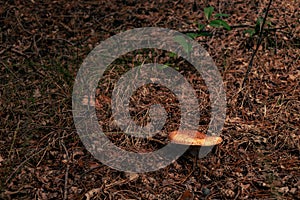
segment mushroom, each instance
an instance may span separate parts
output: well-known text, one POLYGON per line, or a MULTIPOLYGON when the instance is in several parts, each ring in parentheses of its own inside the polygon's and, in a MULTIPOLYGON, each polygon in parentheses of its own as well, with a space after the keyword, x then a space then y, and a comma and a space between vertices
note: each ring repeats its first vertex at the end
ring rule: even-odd
POLYGON ((179 131, 174 131, 169 134, 169 139, 172 143, 184 145, 199 146, 213 146, 221 143, 222 142, 222 138, 217 136, 209 136, 203 133, 198 131, 188 130, 183 130, 179 131))
POLYGON ((197 155, 201 146, 213 146, 221 143, 222 142, 222 138, 218 136, 209 136, 201 132, 193 130, 182 130, 178 131, 174 131, 169 134, 169 139, 172 143, 182 145, 189 145, 191 146, 190 151, 191 154, 197 158, 194 160, 192 170, 189 175, 185 178, 183 182, 192 174, 195 169, 195 164, 197 164, 198 157, 197 155))

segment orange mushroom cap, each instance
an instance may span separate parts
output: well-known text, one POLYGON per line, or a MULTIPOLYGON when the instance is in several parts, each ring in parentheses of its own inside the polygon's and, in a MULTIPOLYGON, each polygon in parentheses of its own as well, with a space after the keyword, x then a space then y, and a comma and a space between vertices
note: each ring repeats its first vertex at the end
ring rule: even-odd
POLYGON ((188 130, 184 130, 180 131, 174 131, 169 134, 169 138, 172 143, 185 145, 200 146, 213 146, 221 143, 222 142, 222 138, 217 136, 209 136, 203 133, 198 131, 188 130))

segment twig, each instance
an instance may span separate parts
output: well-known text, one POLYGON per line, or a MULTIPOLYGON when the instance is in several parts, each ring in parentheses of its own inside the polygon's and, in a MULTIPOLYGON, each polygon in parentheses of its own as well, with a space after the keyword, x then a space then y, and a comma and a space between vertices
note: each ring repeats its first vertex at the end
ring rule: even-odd
POLYGON ((36 166, 39 166, 43 159, 46 154, 47 150, 46 152, 45 150, 41 158, 37 164, 36 166))
POLYGON ((8 46, 8 47, 0 51, 0 55, 1 55, 11 48, 12 48, 12 46, 8 46))
POLYGON ((11 51, 18 54, 27 58, 29 58, 29 56, 23 53, 23 52, 13 48, 11 48, 11 51))
POLYGON ((64 191, 64 194, 63 199, 66 200, 67 198, 67 188, 68 180, 69 164, 69 155, 67 149, 62 141, 61 144, 63 147, 66 153, 67 161, 66 171, 65 176, 64 191))
POLYGON ((8 177, 5 183, 6 184, 7 184, 16 172, 27 162, 32 158, 48 148, 48 146, 44 148, 43 148, 39 151, 33 154, 26 159, 20 164, 19 164, 12 174, 8 177))
MULTIPOLYGON (((246 28, 250 28, 254 29, 255 27, 254 25, 242 24, 238 24, 236 25, 230 25, 231 29, 234 30, 232 29, 246 28)), ((181 31, 181 33, 188 34, 188 33, 197 34, 205 33, 208 34, 212 32, 210 31, 201 31, 197 29, 193 30, 181 31)), ((269 28, 265 29, 270 32, 271 32, 275 31, 274 32, 278 30, 282 30, 288 28, 288 26, 283 26, 281 27, 269 28)))
POLYGON ((89 169, 81 174, 79 179, 82 179, 84 175, 89 173, 94 170, 98 169, 104 166, 105 165, 99 165, 93 168, 89 169))
MULTIPOLYGON (((240 28, 244 28, 248 27, 250 28, 254 28, 256 27, 252 25, 242 24, 240 25, 235 25, 229 26, 232 28, 230 29, 240 28)), ((270 31, 275 31, 285 29, 289 27, 287 26, 284 26, 280 27, 268 28, 265 30, 270 31)))
MULTIPOLYGON (((20 118, 19 121, 17 124, 17 126, 15 130, 13 135, 13 139, 11 144, 9 152, 8 157, 10 157, 14 147, 17 136, 18 131, 19 133, 20 127, 20 121, 21 123, 20 118)), ((17 117, 19 118, 21 117, 17 117)))
POLYGON ((268 14, 270 7, 272 3, 272 0, 270 0, 268 5, 266 11, 262 24, 261 29, 259 35, 258 43, 257 43, 255 51, 253 53, 248 66, 246 73, 241 86, 240 91, 241 91, 245 84, 248 79, 249 74, 253 66, 253 61, 256 54, 257 53, 262 41, 263 31, 264 33, 264 27, 268 14))

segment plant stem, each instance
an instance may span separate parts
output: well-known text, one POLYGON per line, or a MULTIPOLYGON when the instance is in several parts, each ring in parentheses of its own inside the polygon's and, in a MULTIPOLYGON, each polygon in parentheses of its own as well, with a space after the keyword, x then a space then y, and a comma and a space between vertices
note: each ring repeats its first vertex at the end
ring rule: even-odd
POLYGON ((261 28, 259 35, 259 37, 257 45, 255 51, 253 53, 248 66, 246 73, 241 86, 241 90, 243 88, 245 84, 248 79, 249 74, 253 66, 253 61, 256 54, 261 44, 262 40, 263 33, 264 27, 268 14, 270 7, 272 3, 272 0, 270 0, 266 10, 265 16, 264 16, 261 28))

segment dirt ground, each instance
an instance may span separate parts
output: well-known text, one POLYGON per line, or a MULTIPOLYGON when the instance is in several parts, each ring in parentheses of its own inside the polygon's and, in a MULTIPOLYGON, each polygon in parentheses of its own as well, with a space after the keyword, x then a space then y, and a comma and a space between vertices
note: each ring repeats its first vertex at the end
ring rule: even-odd
MULTIPOLYGON (((239 91, 251 57, 258 43, 259 35, 245 34, 246 30, 255 29, 258 19, 264 16, 269 0, 225 1, 161 0, 152 2, 131 0, 99 1, 40 1, 36 0, 24 1, 0 1, 0 114, 1 118, 0 141, 0 199, 296 199, 300 197, 300 31, 300 2, 295 0, 280 1, 276 0, 272 2, 260 46, 254 58, 253 67, 243 89, 239 91), (230 15, 222 18, 231 26, 231 30, 209 26, 202 30, 207 35, 199 35, 193 39, 205 48, 213 59, 222 76, 226 91, 227 108, 225 124, 221 134, 223 142, 215 147, 206 157, 196 162, 193 154, 189 151, 165 168, 152 172, 135 174, 115 170, 103 164, 93 157, 80 140, 74 125, 72 113, 72 93, 75 78, 80 66, 91 50, 101 42, 116 34, 130 29, 142 27, 159 27, 172 29, 184 33, 199 33, 198 24, 207 24, 203 9, 210 6, 214 7, 214 13, 222 13, 230 15)), ((149 59, 149 51, 134 52, 117 60, 99 83, 96 108, 100 125, 108 132, 119 131, 112 122, 111 109, 111 91, 118 78, 127 70, 144 61, 149 63, 155 61, 169 65, 183 74, 195 89, 200 100, 201 118, 199 122, 199 130, 206 132, 210 119, 210 101, 207 89, 202 79, 196 76, 193 68, 181 58, 173 58, 166 52, 152 50, 157 53, 149 59)), ((161 135, 152 140, 140 140, 118 135, 108 136, 115 144, 132 151, 152 151, 160 148, 168 143, 167 133, 178 128, 180 113, 176 99, 168 89, 151 85, 143 88, 145 92, 137 93, 131 99, 132 114, 138 122, 145 125, 147 121, 147 110, 154 102, 162 102, 169 117, 161 135)))

